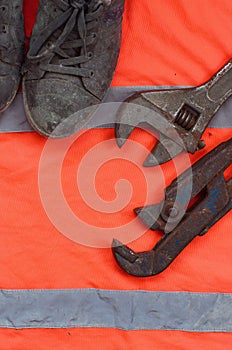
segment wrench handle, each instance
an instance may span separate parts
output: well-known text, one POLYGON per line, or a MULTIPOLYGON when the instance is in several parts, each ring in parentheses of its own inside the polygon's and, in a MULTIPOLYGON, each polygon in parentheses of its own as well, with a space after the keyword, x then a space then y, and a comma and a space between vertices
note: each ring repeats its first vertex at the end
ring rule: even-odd
POLYGON ((226 100, 232 93, 232 60, 230 60, 222 69, 215 74, 213 78, 209 81, 208 86, 208 98, 213 101, 216 102, 222 102, 226 100))

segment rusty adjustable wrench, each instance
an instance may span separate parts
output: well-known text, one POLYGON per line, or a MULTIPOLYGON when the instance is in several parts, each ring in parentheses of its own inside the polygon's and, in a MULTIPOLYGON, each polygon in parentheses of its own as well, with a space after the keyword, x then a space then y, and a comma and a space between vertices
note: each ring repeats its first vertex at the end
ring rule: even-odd
POLYGON ((121 268, 129 274, 142 277, 155 275, 167 268, 180 253, 195 237, 204 235, 208 230, 213 225, 232 208, 232 178, 226 182, 223 173, 232 163, 232 139, 221 144, 195 163, 191 169, 188 169, 175 180, 171 184, 167 189, 164 202, 141 208, 134 209, 135 211, 146 225, 150 228, 163 230, 165 234, 152 250, 143 252, 137 253, 132 250, 118 241, 114 239, 112 249, 116 260, 121 268), (188 203, 186 203, 186 189, 189 185, 191 173, 192 175, 192 189, 189 201, 206 188, 203 198, 198 199, 192 207, 186 211, 188 203))
POLYGON ((166 162, 184 150, 191 153, 204 147, 204 143, 201 139, 203 132, 212 118, 221 106, 232 94, 232 59, 206 83, 194 88, 190 88, 163 90, 145 91, 137 93, 128 98, 119 110, 117 114, 115 132, 117 143, 120 147, 124 144, 136 126, 142 123, 147 123, 161 132, 160 141, 152 150, 151 153, 144 162, 144 166, 152 166, 166 162), (147 112, 142 115, 139 120, 134 120, 134 116, 131 108, 132 104, 143 107, 159 114, 160 120, 163 118, 168 122, 167 132, 159 129, 159 125, 150 122, 147 112), (174 133, 170 132, 171 128, 177 132, 180 137, 181 142, 173 137, 174 133))

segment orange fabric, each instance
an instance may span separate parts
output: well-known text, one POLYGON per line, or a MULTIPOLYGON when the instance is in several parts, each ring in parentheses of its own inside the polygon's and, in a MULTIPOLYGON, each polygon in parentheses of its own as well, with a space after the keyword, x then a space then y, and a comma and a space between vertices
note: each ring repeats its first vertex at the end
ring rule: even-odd
MULTIPOLYGON (((51 223, 45 212, 40 199, 38 185, 38 168, 40 159, 46 140, 35 133, 0 134, 1 173, 0 195, 0 288, 19 289, 48 288, 52 289, 67 288, 89 288, 161 291, 184 291, 232 293, 231 254, 232 239, 231 230, 231 211, 204 236, 196 238, 182 253, 168 269, 158 276, 144 279, 129 276, 120 270, 114 260, 110 249, 91 248, 77 244, 62 235, 51 223)), ((232 31, 232 0, 174 0, 126 0, 126 5, 123 24, 123 41, 119 60, 112 86, 141 85, 196 85, 205 81, 231 57, 232 51, 231 35, 232 31)), ((150 349, 156 347, 161 350, 171 349, 222 349, 231 349, 232 334, 197 334, 173 331, 124 331, 112 329, 16 330, 0 329, 0 348, 5 350, 50 349, 106 349, 150 349)), ((88 131, 75 142, 69 151, 63 165, 62 178, 66 198, 72 210, 84 220, 99 226, 111 227, 117 224, 124 224, 134 218, 133 208, 144 204, 145 176, 150 176, 158 170, 152 168, 141 171, 127 161, 113 159, 99 169, 96 178, 96 190, 102 198, 109 201, 115 198, 114 183, 122 177, 128 179, 134 187, 131 200, 125 208, 118 213, 104 215, 92 210, 85 204, 76 187, 76 171, 83 157, 96 144, 114 138, 114 131, 110 129, 100 130, 95 129, 88 131)), ((220 143, 231 137, 231 129, 208 129, 204 134, 206 148, 189 157, 194 162, 220 143)), ((29 37, 35 16, 38 0, 24 0, 25 24, 27 37, 29 37)), ((148 232, 130 245, 134 250, 150 249, 160 237, 159 233, 148 232)), ((136 130, 130 139, 140 142, 149 150, 154 146, 154 137, 144 131, 136 130)), ((172 162, 162 166, 167 186, 177 174, 172 162)), ((117 149, 116 143, 112 143, 108 151, 118 153, 119 157, 126 151, 117 149)), ((154 191, 150 193, 151 202, 156 202, 155 183, 154 191)), ((144 159, 140 154, 138 161, 141 165, 144 159)), ((231 167, 227 172, 227 177, 231 176, 231 167)), ((142 224, 137 223, 138 231, 142 224)))
POLYGON ((194 350, 198 349, 211 350, 221 350, 223 345, 223 350, 231 350, 232 334, 195 333, 191 333, 175 331, 133 331, 127 332, 120 330, 95 328, 93 329, 64 329, 42 330, 1 330, 0 346, 5 350, 20 350, 43 349, 47 348, 50 349, 54 348, 57 350, 74 350, 78 349, 97 350, 108 349, 106 350, 130 349, 139 350, 142 348, 151 349, 155 348, 160 349, 166 349, 170 348, 174 350, 194 350))
POLYGON ((137 86, 144 85, 197 85, 204 82, 210 77, 231 58, 232 54, 231 34, 232 30, 232 4, 230 0, 164 0, 128 0, 126 4, 126 9, 124 17, 122 48, 118 66, 113 83, 114 86, 121 85, 133 85, 137 86))

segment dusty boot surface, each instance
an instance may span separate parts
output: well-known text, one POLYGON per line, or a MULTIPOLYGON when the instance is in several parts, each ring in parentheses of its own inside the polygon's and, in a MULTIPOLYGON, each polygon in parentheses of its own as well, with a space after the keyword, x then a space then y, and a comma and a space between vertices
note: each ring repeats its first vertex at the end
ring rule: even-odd
POLYGON ((110 85, 117 62, 121 39, 121 28, 124 0, 58 0, 41 0, 31 38, 24 71, 23 84, 24 104, 28 120, 34 129, 42 135, 56 137, 63 137, 71 135, 74 131, 73 124, 68 124, 64 127, 55 129, 65 120, 76 112, 93 105, 100 104, 110 85))
POLYGON ((24 57, 24 41, 25 37, 24 30, 24 23, 22 11, 22 0, 0 0, 0 112, 2 112, 9 107, 17 92, 21 75, 21 68, 24 57))

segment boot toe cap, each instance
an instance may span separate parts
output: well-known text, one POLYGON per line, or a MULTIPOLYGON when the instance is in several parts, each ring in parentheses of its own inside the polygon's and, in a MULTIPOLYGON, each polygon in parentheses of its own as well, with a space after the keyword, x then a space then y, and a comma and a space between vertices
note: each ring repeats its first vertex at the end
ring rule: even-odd
POLYGON ((71 82, 67 81, 66 82, 57 80, 42 80, 40 81, 27 81, 23 84, 24 96, 24 101, 27 118, 34 129, 42 135, 56 138, 61 137, 65 137, 71 135, 78 130, 88 117, 88 110, 91 110, 91 106, 99 104, 99 100, 82 87, 75 85, 71 82))

